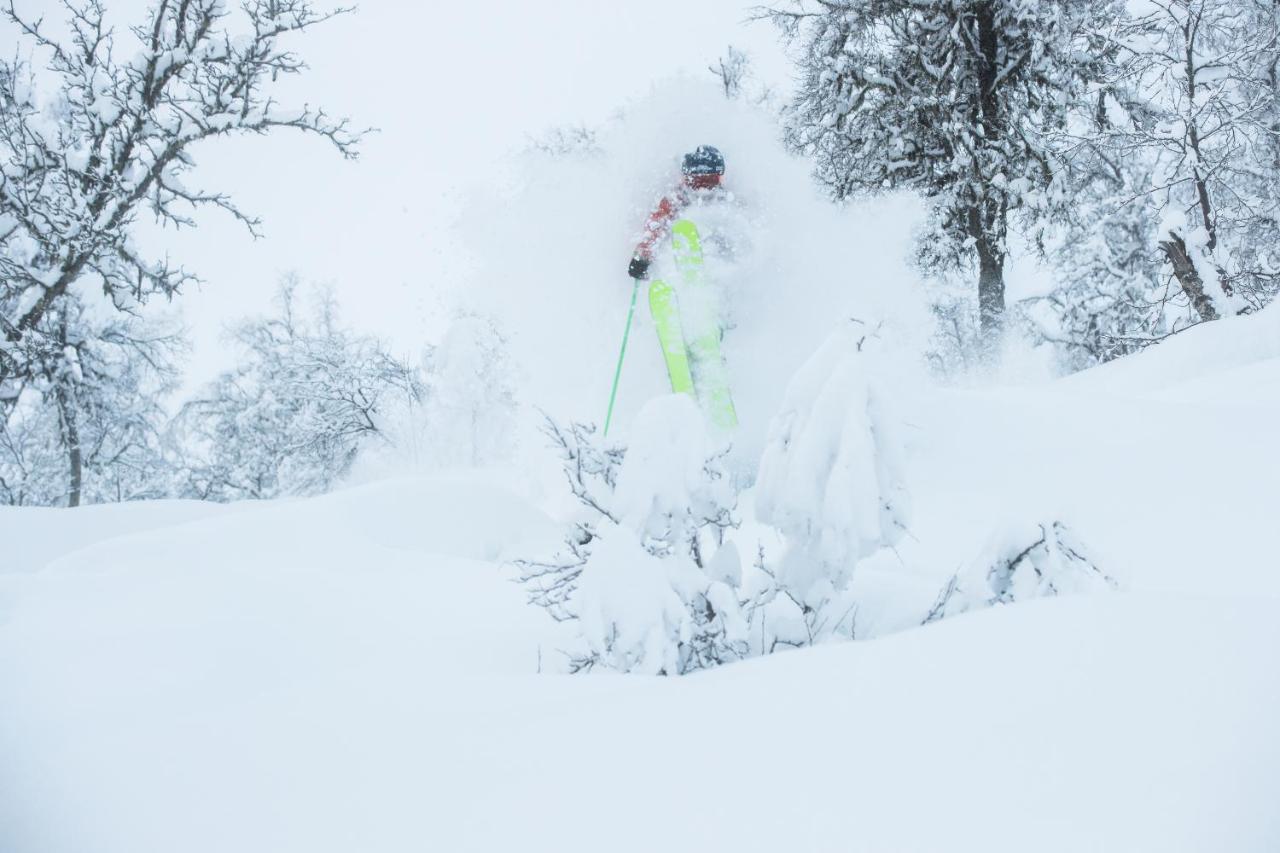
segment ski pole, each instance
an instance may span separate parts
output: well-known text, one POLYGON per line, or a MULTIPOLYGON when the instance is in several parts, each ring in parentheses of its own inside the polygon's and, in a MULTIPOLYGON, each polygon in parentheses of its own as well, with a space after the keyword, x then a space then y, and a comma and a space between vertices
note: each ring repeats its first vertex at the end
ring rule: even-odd
POLYGON ((633 278, 634 282, 626 324, 614 376, 603 433, 603 437, 607 437, 610 425, 626 349, 639 288, 641 282, 641 278, 633 278))

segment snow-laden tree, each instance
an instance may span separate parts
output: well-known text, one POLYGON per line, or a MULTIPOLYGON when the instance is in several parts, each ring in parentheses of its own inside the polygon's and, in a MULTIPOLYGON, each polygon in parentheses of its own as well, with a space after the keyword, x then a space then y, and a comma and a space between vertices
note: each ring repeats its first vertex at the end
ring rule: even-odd
POLYGON ((543 606, 558 620, 575 620, 580 629, 581 648, 568 651, 575 671, 600 666, 620 671, 675 675, 739 659, 748 654, 747 625, 737 591, 741 576, 736 549, 725 541, 725 531, 737 524, 732 513, 737 497, 722 464, 724 453, 709 442, 707 428, 695 402, 685 394, 651 400, 635 418, 629 447, 598 444, 593 428, 577 425, 562 427, 549 419, 546 431, 561 456, 569 485, 582 508, 566 536, 565 550, 552 558, 515 561, 533 602, 543 606))
POLYGON ((186 227, 201 208, 216 208, 232 215, 257 234, 257 221, 221 193, 187 186, 182 180, 193 164, 193 152, 206 141, 288 128, 327 138, 344 156, 353 156, 357 135, 316 108, 286 109, 271 96, 281 77, 301 72, 304 63, 286 45, 289 39, 339 12, 320 12, 307 0, 248 0, 232 7, 223 0, 155 0, 135 27, 113 29, 104 0, 64 0, 58 5, 67 22, 56 31, 9 0, 0 10, 22 41, 13 59, 0 60, 0 418, 17 405, 25 390, 43 376, 77 371, 64 340, 89 338, 66 322, 81 312, 67 301, 77 299, 94 315, 104 312, 134 314, 150 296, 174 294, 193 277, 168 259, 145 256, 134 241, 135 224, 147 214, 167 226, 186 227), (23 56, 43 65, 37 74, 23 56))
MULTIPOLYGON (((1046 295, 1029 298, 1017 306, 1032 340, 1054 345, 1060 369, 1071 372, 1132 353, 1196 321, 1178 287, 1163 270, 1162 253, 1158 247, 1159 209, 1148 192, 1151 171, 1110 151, 1094 158, 1095 177, 1078 187, 1075 208, 1059 234, 1046 246, 1054 287, 1046 295)), ((1082 167, 1086 156, 1081 151, 1077 158, 1082 167)))
POLYGON ((1086 98, 1090 84, 1101 79, 1113 40, 1107 36, 1121 9, 1115 0, 1063 0, 1051 4, 1029 0, 795 0, 796 9, 771 12, 800 50, 801 81, 787 117, 787 137, 793 148, 814 158, 817 177, 836 199, 903 188, 922 194, 929 204, 932 221, 921 242, 921 262, 930 271, 977 266, 980 325, 986 348, 995 345, 1005 310, 1004 270, 1012 225, 1030 232, 1071 203, 1059 140, 1073 113, 1086 98))
POLYGON ((59 446, 60 428, 54 407, 43 406, 39 394, 25 394, 0 427, 0 504, 53 506, 65 504, 68 499, 69 478, 66 455, 59 446))
POLYGON ((202 499, 225 500, 323 493, 346 474, 364 443, 380 438, 377 414, 391 397, 422 394, 421 382, 414 371, 388 354, 376 340, 356 335, 339 325, 334 301, 323 293, 310 317, 298 303, 295 281, 286 280, 279 290, 279 314, 241 323, 231 337, 242 354, 237 366, 209 385, 197 399, 187 402, 174 422, 174 439, 181 462, 181 494, 202 499))
POLYGON ((455 319, 438 347, 433 348, 427 359, 427 372, 432 392, 426 408, 425 435, 431 457, 437 465, 482 465, 507 460, 513 452, 516 414, 515 371, 507 350, 507 341, 492 318, 465 314, 455 319))
POLYGON ((1276 78, 1280 56, 1280 7, 1268 0, 1143 0, 1134 4, 1118 41, 1122 48, 1109 88, 1119 120, 1112 122, 1103 145, 1121 158, 1138 161, 1150 174, 1150 186, 1137 190, 1157 206, 1160 223, 1159 247, 1183 294, 1200 319, 1210 320, 1264 304, 1275 293, 1280 272, 1280 141, 1280 83, 1276 78))
POLYGON ((788 643, 811 642, 839 632, 852 603, 846 594, 859 561, 897 543, 905 533, 910 511, 903 469, 902 428, 890 395, 875 377, 866 348, 875 345, 862 324, 852 320, 832 334, 791 380, 780 412, 772 421, 757 480, 756 513, 759 519, 776 527, 785 536, 786 548, 775 568, 776 592, 767 594, 775 633, 784 624, 790 625, 788 643))
POLYGON ((179 331, 170 324, 156 319, 146 323, 124 314, 91 316, 76 297, 68 295, 54 306, 59 346, 58 357, 38 364, 21 395, 0 418, 0 502, 76 506, 83 502, 117 501, 166 495, 167 487, 162 437, 167 417, 162 402, 177 382, 175 359, 184 344, 179 331))

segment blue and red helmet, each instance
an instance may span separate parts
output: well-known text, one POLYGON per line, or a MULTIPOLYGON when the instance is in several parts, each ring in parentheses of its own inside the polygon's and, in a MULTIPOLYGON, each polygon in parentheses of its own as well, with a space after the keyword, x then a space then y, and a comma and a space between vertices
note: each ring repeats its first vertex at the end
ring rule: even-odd
POLYGON ((707 145, 702 145, 692 152, 685 155, 682 162, 682 173, 687 176, 723 175, 725 170, 725 161, 723 156, 717 148, 707 145))

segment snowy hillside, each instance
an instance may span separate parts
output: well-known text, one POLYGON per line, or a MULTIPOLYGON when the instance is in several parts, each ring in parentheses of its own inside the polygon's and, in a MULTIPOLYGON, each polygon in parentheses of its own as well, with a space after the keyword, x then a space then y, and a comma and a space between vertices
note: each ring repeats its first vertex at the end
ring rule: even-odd
POLYGON ((21 555, 0 574, 1 824, 5 851, 496 850, 810 849, 899 850, 1268 850, 1280 842, 1273 792, 1280 788, 1280 683, 1274 667, 1280 587, 1271 543, 1280 460, 1274 445, 1279 370, 1273 310, 1157 346, 1126 364, 1043 386, 918 392, 911 454, 916 540, 899 549, 915 584, 932 591, 1003 520, 1064 512, 1126 589, 999 607, 873 640, 792 652, 682 679, 552 676, 563 630, 525 602, 500 561, 556 534, 552 522, 524 498, 480 474, 383 482, 315 499, 199 510, 184 504, 138 504, 73 513, 11 509, 0 516, 0 537, 21 555), (1210 472, 1185 463, 1179 450, 1182 433, 1229 436, 1210 472), (1249 375, 1257 381, 1235 394, 1196 394, 1183 369, 1194 360, 1199 377, 1249 375), (1223 353, 1217 332, 1235 342, 1223 353))

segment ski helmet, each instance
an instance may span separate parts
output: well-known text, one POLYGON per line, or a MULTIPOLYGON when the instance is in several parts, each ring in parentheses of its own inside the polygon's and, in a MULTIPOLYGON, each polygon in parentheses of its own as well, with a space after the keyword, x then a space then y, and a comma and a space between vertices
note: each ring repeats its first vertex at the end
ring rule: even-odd
POLYGON ((725 170, 725 163, 723 155, 717 148, 707 145, 702 145, 692 152, 685 155, 682 164, 682 172, 686 175, 723 175, 725 170))

